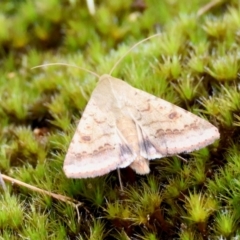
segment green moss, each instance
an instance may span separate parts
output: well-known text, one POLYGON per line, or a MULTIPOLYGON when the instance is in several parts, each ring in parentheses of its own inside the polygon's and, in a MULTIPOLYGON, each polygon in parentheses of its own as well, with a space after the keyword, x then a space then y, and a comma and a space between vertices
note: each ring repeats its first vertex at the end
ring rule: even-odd
POLYGON ((8 229, 14 230, 19 229, 20 229, 23 223, 24 215, 24 206, 23 202, 22 202, 14 196, 11 196, 9 192, 8 191, 3 195, 1 197, 1 211, 0 224, 1 230, 8 229))
POLYGON ((83 203, 75 206, 16 185, 7 184, 8 188, 1 196, 0 239, 90 239, 217 239, 222 237, 228 239, 239 237, 240 166, 239 135, 240 118, 239 83, 239 43, 240 7, 238 1, 220 2, 201 15, 197 14, 208 1, 203 0, 187 1, 160 1, 152 0, 128 2, 107 0, 95 3, 96 14, 90 15, 86 2, 49 0, 37 1, 6 1, 0 2, 0 55, 1 59, 0 82, 0 171, 26 183, 55 193, 66 195, 83 203), (95 76, 80 69, 61 65, 32 69, 36 65, 59 62, 76 65, 100 75, 110 72, 116 62, 137 42, 157 32, 161 32, 159 36, 141 44, 127 55, 114 70, 112 75, 124 80, 133 86, 178 105, 208 120, 218 127, 221 133, 221 139, 210 146, 190 154, 182 155, 186 162, 177 157, 170 157, 151 162, 151 173, 147 176, 138 176, 127 170, 122 171, 124 191, 120 191, 116 170, 105 176, 89 179, 67 179, 62 170, 63 160, 77 124, 98 80, 95 76))

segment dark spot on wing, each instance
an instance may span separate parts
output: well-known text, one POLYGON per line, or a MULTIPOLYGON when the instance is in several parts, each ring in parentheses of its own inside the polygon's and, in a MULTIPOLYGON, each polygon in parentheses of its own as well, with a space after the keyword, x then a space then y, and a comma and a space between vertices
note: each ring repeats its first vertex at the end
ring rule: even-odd
POLYGON ((108 143, 105 143, 104 145, 105 147, 109 147, 112 146, 108 143))
POLYGON ((190 124, 189 128, 195 130, 196 129, 197 131, 198 127, 196 123, 196 121, 194 121, 194 122, 190 124))
POLYGON ((151 108, 149 103, 148 103, 146 108, 141 110, 141 112, 150 111, 150 107, 151 108))
POLYGON ((178 116, 177 112, 173 112, 168 115, 169 119, 173 119, 177 117, 178 116))
POLYGON ((181 134, 183 132, 177 129, 173 129, 172 132, 174 134, 181 134))
POLYGON ((89 136, 83 136, 81 137, 83 141, 90 141, 91 139, 91 137, 89 136))
POLYGON ((160 137, 165 135, 165 131, 162 129, 158 129, 156 132, 155 136, 158 137, 160 137))
POLYGON ((105 122, 106 120, 106 118, 102 119, 98 120, 100 119, 94 118, 94 120, 97 124, 101 124, 105 122))

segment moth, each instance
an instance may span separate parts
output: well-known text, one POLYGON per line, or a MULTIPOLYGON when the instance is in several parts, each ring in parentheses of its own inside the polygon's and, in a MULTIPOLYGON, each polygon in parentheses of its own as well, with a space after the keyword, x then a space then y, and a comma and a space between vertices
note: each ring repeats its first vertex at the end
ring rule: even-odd
MULTIPOLYGON (((105 74, 100 76, 97 84, 84 111, 68 149, 64 162, 63 170, 68 178, 86 178, 100 176, 108 173, 113 170, 130 166, 137 174, 148 174, 150 170, 148 161, 174 155, 185 152, 190 152, 204 147, 212 143, 220 137, 218 129, 207 121, 169 102, 133 87, 125 82, 110 75, 105 74)), ((148 38, 136 44, 134 47, 144 41, 150 39, 148 38)))

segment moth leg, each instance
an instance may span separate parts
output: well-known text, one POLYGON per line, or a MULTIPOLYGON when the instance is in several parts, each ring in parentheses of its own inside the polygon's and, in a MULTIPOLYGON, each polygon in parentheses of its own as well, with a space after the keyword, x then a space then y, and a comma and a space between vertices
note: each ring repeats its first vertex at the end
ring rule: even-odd
POLYGON ((118 177, 121 191, 123 191, 123 185, 121 177, 120 169, 118 167, 117 169, 118 177))
POLYGON ((187 163, 188 161, 184 158, 177 154, 178 155, 175 155, 183 161, 187 163))

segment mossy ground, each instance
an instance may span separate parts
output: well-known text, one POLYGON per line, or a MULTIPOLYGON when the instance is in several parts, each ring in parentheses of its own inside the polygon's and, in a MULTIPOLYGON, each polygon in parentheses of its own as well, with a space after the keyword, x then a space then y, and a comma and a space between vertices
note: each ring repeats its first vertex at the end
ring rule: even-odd
POLYGON ((152 0, 128 1, 97 1, 95 14, 91 15, 84 1, 61 1, 55 0, 29 1, 15 1, 3 0, 0 4, 0 53, 1 57, 0 80, 0 134, 1 152, 0 169, 2 173, 29 184, 49 191, 67 196, 84 203, 76 208, 71 204, 5 181, 6 189, 2 191, 0 198, 0 239, 153 239, 240 239, 240 150, 239 146, 240 106, 239 76, 240 62, 240 4, 238 0, 213 2, 213 6, 206 8, 208 1, 201 0, 163 1, 152 0), (133 50, 114 71, 113 75, 128 82, 134 86, 171 102, 207 119, 220 129, 221 139, 207 148, 182 156, 188 159, 187 164, 177 157, 165 158, 151 162, 151 173, 147 176, 137 176, 128 169, 122 170, 124 193, 120 191, 116 171, 99 178, 74 180, 66 178, 62 170, 63 160, 74 131, 97 80, 90 74, 73 67, 58 66, 34 69, 32 67, 45 63, 62 62, 86 68, 100 75, 109 72, 118 59, 136 42, 160 31, 160 36, 143 43, 133 50))

